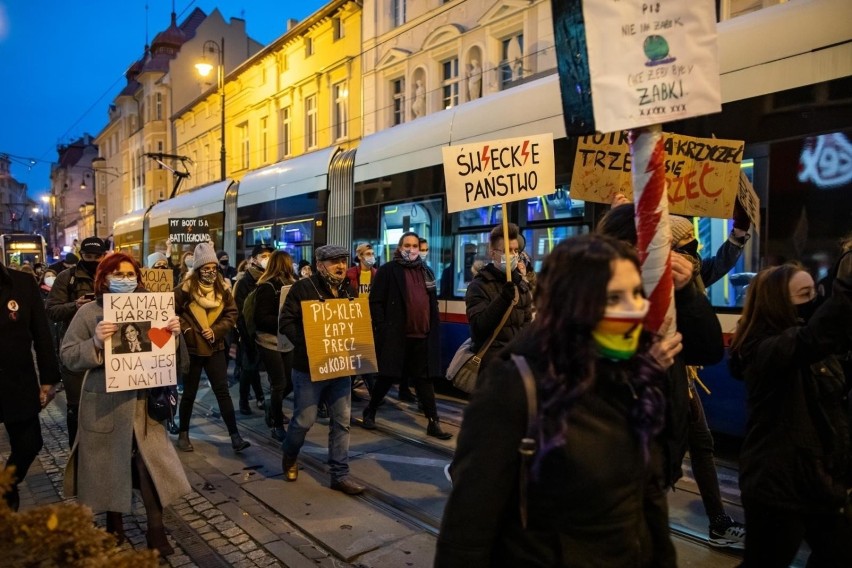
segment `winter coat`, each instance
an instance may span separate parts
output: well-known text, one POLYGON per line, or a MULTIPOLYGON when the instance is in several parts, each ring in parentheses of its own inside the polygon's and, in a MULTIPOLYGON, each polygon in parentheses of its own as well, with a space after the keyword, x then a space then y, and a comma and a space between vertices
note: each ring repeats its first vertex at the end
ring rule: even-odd
POLYGON ((838 278, 834 283, 833 294, 814 314, 806 325, 790 327, 779 334, 757 338, 742 347, 732 360, 732 368, 746 380, 749 417, 740 456, 740 488, 744 502, 758 502, 766 506, 800 512, 819 513, 834 513, 847 502, 847 492, 852 486, 849 401, 842 371, 834 354, 844 352, 852 348, 852 278, 838 278))
MULTIPOLYGON (((467 290, 465 300, 467 314, 474 351, 477 352, 489 340, 511 304, 513 298, 505 296, 503 291, 506 284, 505 272, 498 269, 490 263, 477 273, 467 290)), ((481 368, 485 367, 497 354, 502 348, 518 335, 532 320, 532 297, 528 284, 516 269, 512 274, 513 281, 518 291, 518 301, 500 332, 483 357, 481 368)))
POLYGON ((58 274, 45 303, 47 314, 50 320, 59 324, 59 334, 61 339, 77 310, 76 300, 88 293, 94 293, 94 282, 93 277, 82 266, 76 265, 74 267, 64 270, 58 274), (73 276, 73 285, 71 282, 73 276))
POLYGON ((279 332, 285 335, 294 346, 292 368, 308 374, 310 370, 303 325, 303 318, 301 302, 328 299, 341 299, 357 297, 357 291, 350 287, 348 279, 344 279, 337 291, 337 298, 333 295, 325 280, 316 273, 308 278, 303 278, 294 283, 289 292, 279 318, 279 332))
POLYGON ((3 340, 0 344, 0 422, 12 423, 28 419, 38 414, 41 408, 39 383, 52 386, 60 381, 59 370, 50 327, 38 289, 31 276, 0 265, 0 336, 3 340), (34 350, 38 368, 37 375, 33 357, 28 355, 34 350))
MULTIPOLYGON (((628 420, 631 405, 635 403, 630 386, 624 382, 617 363, 599 360, 596 384, 576 401, 569 415, 565 443, 554 449, 540 462, 537 474, 529 467, 527 490, 528 528, 522 528, 519 511, 520 442, 527 434, 527 396, 518 369, 508 356, 509 352, 525 355, 539 386, 546 370, 537 352, 537 341, 525 332, 482 372, 482 379, 465 412, 453 465, 453 487, 445 509, 434 564, 436 568, 596 566, 618 567, 675 566, 675 554, 669 535, 667 510, 659 448, 652 444, 652 456, 646 465, 640 443, 628 420), (499 423, 499 436, 493 433, 499 423)), ((541 390, 537 387, 538 411, 542 409, 541 390)))
POLYGON ((292 351, 294 346, 288 340, 279 347, 278 334, 280 311, 280 294, 285 285, 278 277, 257 286, 254 317, 257 331, 256 343, 268 349, 285 352, 292 351))
POLYGON ((744 245, 737 244, 733 239, 733 237, 729 237, 718 249, 715 256, 701 259, 700 268, 701 277, 704 285, 709 287, 730 272, 742 254, 744 245))
POLYGON ((96 323, 103 317, 102 301, 95 301, 82 306, 68 328, 61 349, 61 357, 65 366, 76 372, 88 372, 82 388, 79 412, 79 429, 65 473, 64 488, 66 496, 76 495, 79 502, 98 512, 102 511, 131 512, 132 494, 132 453, 135 441, 137 449, 153 481, 161 503, 165 507, 192 491, 181 463, 162 424, 149 419, 147 412, 147 389, 106 393, 103 351, 95 347, 94 339, 96 323))
MULTIPOLYGON (((407 317, 405 270, 415 270, 419 268, 406 268, 398 262, 392 261, 381 266, 374 277, 369 299, 379 374, 389 377, 402 377, 404 360, 400 355, 404 353, 406 338, 405 333, 407 317)), ((430 329, 427 338, 427 377, 441 376, 440 361, 440 324, 437 301, 437 291, 433 289, 428 291, 430 315, 429 320, 430 329)))
POLYGON ((238 318, 237 323, 240 333, 248 337, 245 327, 245 322, 243 318, 243 308, 245 301, 248 296, 257 286, 257 281, 264 271, 257 267, 251 266, 244 272, 244 276, 239 279, 234 286, 234 297, 238 313, 238 318))
POLYGON ((210 327, 214 334, 214 340, 212 344, 205 339, 201 332, 208 326, 200 324, 188 307, 192 300, 192 296, 190 292, 190 281, 188 280, 175 290, 175 311, 180 320, 188 351, 192 355, 208 357, 214 353, 225 349, 225 338, 234 327, 237 319, 237 310, 234 298, 230 291, 226 290, 223 299, 223 308, 215 321, 210 327))

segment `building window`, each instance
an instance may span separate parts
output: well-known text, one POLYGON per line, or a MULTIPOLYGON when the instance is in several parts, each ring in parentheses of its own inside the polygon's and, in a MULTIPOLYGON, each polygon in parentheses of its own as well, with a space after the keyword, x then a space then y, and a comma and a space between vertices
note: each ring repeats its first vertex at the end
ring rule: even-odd
POLYGON ((500 73, 501 90, 507 88, 513 81, 517 81, 523 77, 524 68, 523 63, 523 34, 518 34, 502 40, 501 45, 501 59, 499 67, 500 73))
POLYGON ((305 98, 305 146, 306 150, 314 149, 317 145, 317 99, 316 94, 305 98))
POLYGON ((312 38, 306 36, 305 41, 305 56, 306 58, 311 56, 314 52, 314 48, 312 38))
POLYGON ((343 19, 339 17, 332 18, 333 33, 333 37, 334 41, 336 41, 343 38, 345 34, 344 24, 343 19))
POLYGON ((334 127, 335 139, 338 140, 346 138, 348 134, 348 94, 347 83, 345 81, 333 85, 334 109, 334 127))
POLYGON ((200 182, 205 182, 212 178, 212 169, 214 166, 213 158, 209 144, 205 144, 204 147, 203 158, 205 161, 206 167, 201 171, 205 172, 205 176, 200 182))
POLYGON ((249 169, 249 153, 250 149, 249 138, 249 132, 248 123, 245 122, 237 126, 238 133, 239 155, 239 169, 249 169))
POLYGON ((405 119, 405 82, 404 77, 391 81, 392 105, 392 125, 398 125, 404 123, 405 119))
POLYGON ((262 163, 267 163, 268 159, 268 117, 261 117, 261 151, 262 163))
POLYGON ((161 93, 156 93, 155 98, 155 106, 156 120, 163 120, 163 102, 161 93))
POLYGON ((291 156, 291 111, 290 107, 285 107, 280 110, 281 137, 280 148, 280 158, 291 156))
POLYGON ((406 0, 391 0, 392 21, 395 28, 403 25, 406 21, 406 0))
POLYGON ((458 105, 459 89, 459 66, 458 57, 442 62, 442 86, 443 108, 448 109, 458 105))

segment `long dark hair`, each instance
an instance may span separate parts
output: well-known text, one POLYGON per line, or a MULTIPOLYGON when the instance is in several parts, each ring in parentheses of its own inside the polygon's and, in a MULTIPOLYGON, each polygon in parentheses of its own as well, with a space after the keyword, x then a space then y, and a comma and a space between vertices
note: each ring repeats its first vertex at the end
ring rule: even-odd
MULTIPOLYGON (((539 442, 542 451, 537 454, 535 468, 549 451, 564 444, 567 428, 567 418, 575 402, 594 387, 599 356, 591 333, 604 316, 607 299, 607 286, 613 274, 613 261, 622 259, 629 261, 639 270, 639 261, 634 249, 625 242, 601 235, 583 235, 561 242, 548 256, 538 277, 536 302, 537 316, 532 328, 540 361, 546 362, 546 372, 539 384, 540 409, 538 418, 539 442)), ((640 441, 646 462, 649 456, 649 441, 663 427, 664 399, 659 386, 662 374, 660 369, 646 353, 654 337, 644 332, 636 357, 617 365, 638 401, 630 411, 630 423, 640 441)))

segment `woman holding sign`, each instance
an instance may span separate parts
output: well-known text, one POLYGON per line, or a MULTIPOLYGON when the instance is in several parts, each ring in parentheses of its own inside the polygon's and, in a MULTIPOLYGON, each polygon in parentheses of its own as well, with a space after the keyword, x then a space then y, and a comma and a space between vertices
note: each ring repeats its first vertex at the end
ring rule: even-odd
POLYGON ((238 431, 233 403, 228 389, 225 338, 236 325, 237 309, 233 294, 226 286, 218 269, 218 261, 213 247, 210 243, 204 242, 197 245, 194 251, 194 268, 188 277, 175 291, 175 310, 179 317, 190 356, 189 372, 184 376, 184 391, 181 398, 179 414, 180 418, 178 448, 183 451, 194 451, 188 436, 189 423, 200 380, 201 370, 205 371, 217 400, 221 415, 228 429, 234 451, 239 452, 249 447, 250 443, 242 439, 238 431))
MULTIPOLYGON (((119 324, 104 321, 103 294, 144 292, 139 265, 133 258, 122 253, 116 253, 103 258, 95 274, 94 286, 96 301, 87 303, 77 311, 64 337, 61 350, 62 361, 70 370, 86 373, 80 400, 80 425, 65 474, 65 496, 77 495, 78 502, 91 508, 94 512, 107 511, 107 531, 113 533, 120 542, 125 539, 121 515, 131 513, 133 487, 140 489, 147 516, 147 542, 149 548, 158 550, 163 557, 175 552, 167 540, 162 516, 163 508, 191 491, 182 466, 162 424, 151 419, 147 412, 147 390, 107 391, 104 348, 106 339, 119 331, 119 324)), ((166 327, 178 339, 180 332, 180 322, 176 316, 166 321, 166 327)))

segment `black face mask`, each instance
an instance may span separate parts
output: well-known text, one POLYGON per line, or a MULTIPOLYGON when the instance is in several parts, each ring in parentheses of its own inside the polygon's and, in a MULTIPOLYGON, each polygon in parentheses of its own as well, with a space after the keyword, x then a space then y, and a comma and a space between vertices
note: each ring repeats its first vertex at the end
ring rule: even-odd
POLYGON ((91 275, 94 275, 96 271, 100 261, 91 261, 81 260, 78 262, 78 266, 81 266, 85 271, 91 275))
POLYGON ((224 260, 220 260, 219 263, 223 268, 225 268, 229 266, 229 260, 227 259, 222 259, 224 260))
POLYGON ((690 256, 694 258, 699 258, 698 251, 699 242, 694 238, 693 240, 675 249, 676 251, 690 256))
POLYGON ((815 299, 801 304, 795 304, 794 306, 799 322, 806 325, 818 307, 815 299))

